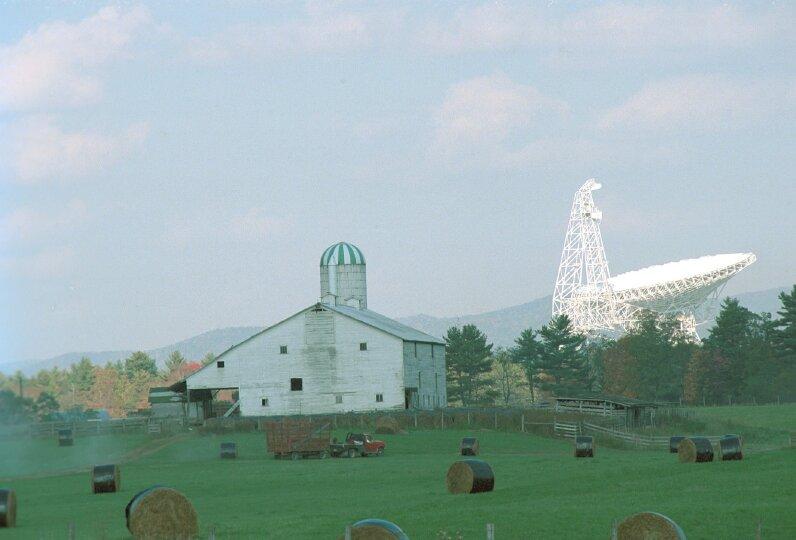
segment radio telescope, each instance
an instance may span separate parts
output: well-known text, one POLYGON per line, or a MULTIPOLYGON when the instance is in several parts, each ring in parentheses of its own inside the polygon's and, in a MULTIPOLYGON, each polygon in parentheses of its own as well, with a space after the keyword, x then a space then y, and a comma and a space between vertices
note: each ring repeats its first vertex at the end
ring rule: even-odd
POLYGON ((601 184, 590 178, 575 194, 556 282, 552 307, 553 317, 566 313, 576 330, 588 334, 625 332, 634 322, 639 310, 649 310, 662 315, 673 316, 679 320, 682 329, 698 340, 697 326, 705 321, 713 304, 729 278, 754 262, 757 257, 752 253, 736 253, 707 256, 652 266, 611 277, 599 227, 602 215, 593 202, 592 192, 601 188, 601 184))

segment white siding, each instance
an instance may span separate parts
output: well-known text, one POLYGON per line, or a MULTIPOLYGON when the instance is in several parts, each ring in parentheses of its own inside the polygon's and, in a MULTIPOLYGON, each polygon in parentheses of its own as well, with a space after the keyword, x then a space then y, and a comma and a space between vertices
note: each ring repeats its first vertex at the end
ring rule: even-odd
POLYGON ((447 406, 445 354, 445 349, 444 345, 417 342, 404 342, 404 387, 416 389, 417 397, 412 406, 421 409, 431 409, 447 406))
POLYGON ((211 388, 239 388, 241 402, 241 414, 247 416, 294 414, 311 414, 396 408, 404 407, 403 340, 343 315, 327 310, 318 311, 313 307, 286 320, 243 343, 219 357, 226 365, 221 369, 212 364, 187 379, 188 389, 211 388), (302 378, 303 390, 299 392, 290 390, 290 378, 302 378), (360 342, 367 342, 367 351, 360 351, 360 342), (287 354, 280 354, 280 346, 287 346, 287 354), (383 402, 376 402, 376 394, 383 394, 383 402), (268 398, 268 407, 261 404, 262 398, 268 398), (335 403, 338 395, 342 395, 342 403, 335 403))

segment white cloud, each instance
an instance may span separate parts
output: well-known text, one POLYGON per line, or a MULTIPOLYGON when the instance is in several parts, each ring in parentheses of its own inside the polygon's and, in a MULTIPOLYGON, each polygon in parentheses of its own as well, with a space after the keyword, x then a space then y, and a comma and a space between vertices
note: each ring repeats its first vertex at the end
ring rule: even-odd
POLYGON ((655 82, 648 84, 622 104, 605 112, 597 124, 602 129, 629 128, 661 129, 678 127, 696 130, 718 128, 731 129, 750 120, 762 120, 775 110, 792 109, 794 102, 792 94, 793 82, 784 82, 759 80, 741 81, 718 75, 690 75, 655 82))
POLYGON ((207 62, 216 62, 229 59, 234 56, 255 57, 290 54, 310 54, 358 50, 382 43, 399 27, 402 16, 399 12, 391 10, 365 12, 341 11, 332 8, 326 9, 319 7, 309 9, 302 17, 278 23, 256 24, 238 24, 210 37, 197 37, 189 40, 185 47, 187 55, 196 60, 207 62))
POLYGON ((515 83, 502 73, 489 76, 480 77, 457 83, 449 89, 445 98, 435 115, 435 148, 447 154, 467 153, 471 148, 478 148, 482 151, 499 146, 511 135, 521 129, 526 130, 533 126, 534 121, 548 115, 560 116, 567 113, 568 107, 563 101, 546 96, 533 86, 515 83))
POLYGON ((0 109, 15 110, 28 110, 54 106, 73 106, 96 102, 102 96, 102 81, 98 68, 127 53, 128 46, 137 32, 150 23, 150 16, 144 7, 126 9, 115 7, 105 7, 92 16, 75 23, 58 21, 42 24, 35 30, 28 33, 16 44, 0 46, 0 109))
POLYGON ((420 23, 416 39, 424 48, 441 53, 458 53, 467 51, 499 50, 536 48, 550 51, 553 57, 560 59, 572 56, 594 58, 604 55, 637 57, 651 53, 684 49, 730 51, 765 42, 775 36, 788 36, 790 31, 788 20, 793 11, 787 6, 771 6, 758 11, 727 5, 691 5, 685 8, 659 4, 612 3, 575 10, 550 5, 531 7, 524 3, 488 3, 460 8, 450 18, 420 23))
POLYGON ((56 125, 53 118, 49 116, 33 116, 20 121, 12 131, 13 141, 12 164, 18 181, 25 183, 33 183, 53 179, 67 179, 102 171, 140 145, 148 134, 148 123, 134 123, 123 132, 116 134, 106 134, 93 131, 78 131, 66 132, 56 125))
POLYGON ((72 246, 49 247, 35 253, 11 257, 0 258, 0 269, 8 274, 25 278, 40 279, 56 278, 65 276, 76 267, 77 255, 72 246))
POLYGON ((0 242, 29 242, 51 237, 60 233, 68 232, 86 222, 88 215, 87 205, 81 199, 73 199, 64 206, 46 211, 29 207, 21 207, 0 218, 0 242))
POLYGON ((232 217, 229 223, 229 233, 235 239, 243 241, 250 241, 263 240, 281 232, 286 225, 286 220, 282 218, 270 215, 264 208, 255 207, 248 210, 244 214, 232 217))

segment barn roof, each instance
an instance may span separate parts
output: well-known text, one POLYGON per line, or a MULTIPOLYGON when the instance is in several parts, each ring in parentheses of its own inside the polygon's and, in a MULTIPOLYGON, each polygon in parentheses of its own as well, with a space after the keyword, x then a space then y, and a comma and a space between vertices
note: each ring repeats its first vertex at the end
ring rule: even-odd
MULTIPOLYGON (((405 325, 373 311, 344 306, 335 306, 319 303, 308 307, 283 320, 256 333, 244 340, 232 346, 217 356, 216 360, 222 359, 229 352, 291 318, 312 309, 321 308, 327 309, 356 320, 406 341, 445 345, 445 341, 405 325)), ((186 387, 185 381, 209 366, 203 366, 202 368, 168 387, 168 390, 184 392, 186 387)))
POLYGON ((323 307, 341 314, 400 338, 407 341, 440 344, 445 345, 444 340, 430 335, 398 322, 385 316, 370 310, 344 306, 335 306, 323 304, 323 307))

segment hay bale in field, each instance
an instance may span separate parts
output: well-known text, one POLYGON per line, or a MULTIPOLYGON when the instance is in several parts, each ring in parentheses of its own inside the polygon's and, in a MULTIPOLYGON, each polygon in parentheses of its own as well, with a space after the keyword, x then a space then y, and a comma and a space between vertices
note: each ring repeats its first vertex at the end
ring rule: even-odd
POLYGON ((672 453, 678 453, 678 446, 681 441, 686 438, 683 436, 671 436, 669 442, 669 452, 672 453))
POLYGON ((578 436, 575 438, 574 449, 574 454, 576 458, 587 457, 594 457, 594 452, 595 446, 593 437, 589 436, 578 436))
POLYGON ((16 523, 16 518, 17 504, 15 492, 11 489, 4 489, 0 489, 0 528, 6 528, 15 527, 16 523))
POLYGON ((449 468, 446 478, 446 483, 448 491, 453 494, 468 493, 475 493, 488 492, 493 490, 495 481, 493 472, 490 466, 484 461, 473 459, 468 459, 456 462, 449 468))
POLYGON ((477 439, 473 437, 464 437, 461 442, 460 447, 460 451, 461 455, 466 456, 475 456, 479 454, 480 448, 479 443, 477 439))
POLYGON ((111 493, 120 491, 121 487, 120 470, 119 466, 114 464, 100 465, 93 467, 91 475, 91 485, 93 494, 104 493, 111 493))
MULTIPOLYGON (((394 523, 380 519, 369 518, 361 520, 353 524, 351 528, 351 536, 352 540, 409 540, 407 535, 394 523)), ((343 540, 344 536, 339 539, 343 540)))
POLYGON ((713 461, 714 454, 712 445, 708 438, 701 437, 691 437, 681 440, 678 446, 678 458, 681 463, 706 462, 713 461))
POLYGON ((222 442, 220 448, 220 457, 223 459, 237 459, 237 452, 236 443, 232 442, 222 442))
POLYGON ((661 514, 653 512, 642 512, 633 515, 623 520, 617 528, 616 540, 686 540, 686 536, 680 527, 671 519, 661 514))
POLYGON ((732 460, 743 460, 742 443, 741 438, 737 435, 723 435, 719 441, 719 453, 721 461, 732 460))
POLYGON ((185 540, 194 538, 197 534, 198 528, 198 519, 195 509, 189 500, 177 490, 161 486, 153 486, 135 495, 125 508, 126 523, 128 529, 136 539, 159 539, 164 538, 185 540))
POLYGON ((57 434, 58 436, 58 440, 59 446, 73 446, 73 433, 72 429, 59 429, 57 434))
POLYGON ((375 426, 375 433, 380 434, 397 434, 401 432, 400 426, 398 422, 394 417, 388 416, 381 416, 376 419, 375 426))

